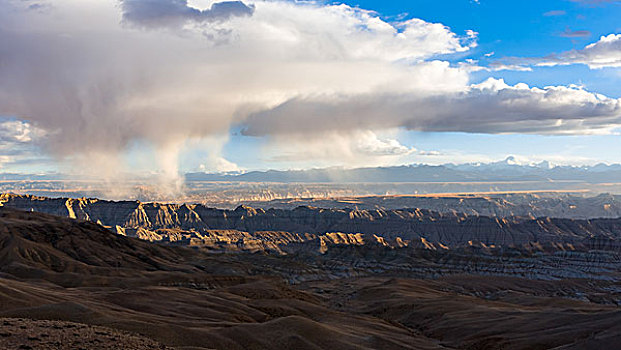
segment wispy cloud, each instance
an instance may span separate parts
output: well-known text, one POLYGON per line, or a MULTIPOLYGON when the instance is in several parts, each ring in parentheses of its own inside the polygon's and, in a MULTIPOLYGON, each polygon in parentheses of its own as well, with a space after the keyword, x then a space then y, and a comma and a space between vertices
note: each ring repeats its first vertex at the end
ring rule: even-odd
POLYGON ((542 15, 548 17, 562 16, 566 15, 566 11, 562 10, 552 10, 547 12, 546 12, 542 15))
POLYGON ((586 5, 595 6, 607 4, 612 3, 621 3, 621 0, 572 0, 570 1, 586 5))
POLYGON ((507 64, 500 62, 495 61, 497 62, 494 62, 490 63, 489 67, 491 71, 500 71, 505 70, 516 71, 520 71, 524 72, 528 71, 532 71, 532 68, 526 65, 514 64, 507 64))
POLYGON ((569 38, 582 38, 589 37, 591 36, 591 32, 587 30, 571 30, 570 28, 566 28, 564 32, 563 32, 558 36, 569 38))

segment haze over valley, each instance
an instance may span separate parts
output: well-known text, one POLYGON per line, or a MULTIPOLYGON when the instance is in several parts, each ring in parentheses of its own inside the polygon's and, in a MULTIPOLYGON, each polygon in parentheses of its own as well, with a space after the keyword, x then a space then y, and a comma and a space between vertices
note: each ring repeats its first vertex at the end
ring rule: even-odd
POLYGON ((405 195, 476 194, 529 193, 571 193, 577 195, 592 196, 604 193, 621 194, 621 165, 598 164, 594 166, 555 166, 545 162, 537 164, 518 164, 513 157, 508 157, 502 161, 489 163, 448 164, 436 166, 417 164, 405 166, 354 168, 327 168, 303 170, 278 171, 274 170, 230 173, 186 173, 175 189, 171 190, 158 184, 157 175, 145 175, 117 182, 95 177, 84 177, 62 174, 17 174, 5 173, 0 176, 0 191, 54 197, 91 197, 114 200, 131 199, 146 201, 175 202, 194 202, 224 208, 233 208, 240 204, 276 200, 305 198, 326 199, 345 197, 405 195))

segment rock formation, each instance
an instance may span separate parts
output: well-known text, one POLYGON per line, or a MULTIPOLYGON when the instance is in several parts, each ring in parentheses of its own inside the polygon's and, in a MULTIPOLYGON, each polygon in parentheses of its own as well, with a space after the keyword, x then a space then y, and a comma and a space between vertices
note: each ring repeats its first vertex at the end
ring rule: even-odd
POLYGON ((542 217, 538 218, 517 216, 493 217, 463 214, 455 211, 437 212, 425 209, 326 209, 304 206, 289 210, 281 209, 265 209, 240 206, 233 210, 209 208, 202 205, 147 203, 136 201, 113 202, 94 199, 53 199, 31 196, 1 195, 0 200, 5 207, 58 215, 101 224, 122 235, 177 245, 199 246, 213 250, 240 251, 263 251, 284 254, 303 250, 324 253, 331 247, 337 245, 381 245, 392 248, 417 247, 434 250, 451 249, 476 245, 491 249, 506 247, 524 247, 532 244, 549 247, 565 247, 571 250, 580 249, 585 250, 592 249, 620 251, 621 218, 613 219, 604 218, 584 220, 542 217))

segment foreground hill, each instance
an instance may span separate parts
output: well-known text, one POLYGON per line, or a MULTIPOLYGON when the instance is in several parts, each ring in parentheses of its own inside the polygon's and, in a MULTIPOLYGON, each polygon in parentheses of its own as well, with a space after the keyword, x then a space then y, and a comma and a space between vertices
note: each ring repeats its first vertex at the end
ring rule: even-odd
POLYGON ((90 278, 89 284, 99 280, 104 284, 121 279, 141 277, 152 272, 159 275, 168 271, 187 273, 193 273, 199 270, 188 262, 193 252, 189 250, 171 248, 111 234, 109 230, 91 222, 71 220, 43 214, 26 213, 0 207, 0 271, 22 278, 45 278, 64 285, 79 285, 84 278, 90 278))
MULTIPOLYGON (((583 271, 574 268, 574 279, 528 279, 519 277, 528 269, 557 269, 564 257, 540 251, 487 252, 476 249, 437 251, 422 249, 340 245, 322 254, 290 254, 285 256, 242 253, 207 254, 202 248, 171 247, 120 236, 95 224, 37 213, 1 208, 0 213, 0 319, 0 345, 4 348, 37 348, 48 336, 74 340, 82 333, 92 349, 103 348, 113 338, 120 347, 141 349, 165 346, 186 349, 523 349, 543 348, 576 349, 615 348, 621 333, 621 290, 611 276, 620 269, 593 250, 581 256, 583 271), (507 268, 503 276, 487 277, 494 266, 507 268), (30 322, 22 319, 55 320, 49 332, 47 321, 30 322), (511 269, 521 265, 521 272, 511 269)), ((54 345, 60 349, 74 349, 78 344, 66 342, 54 345)), ((603 256, 617 256, 602 251, 603 256)))

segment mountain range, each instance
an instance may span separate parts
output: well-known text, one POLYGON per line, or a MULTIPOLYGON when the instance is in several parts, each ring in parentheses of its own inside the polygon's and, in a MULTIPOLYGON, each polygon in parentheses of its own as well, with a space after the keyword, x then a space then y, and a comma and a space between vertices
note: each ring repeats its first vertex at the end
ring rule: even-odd
MULTIPOLYGON (((592 183, 621 182, 621 164, 601 164, 580 166, 554 165, 547 161, 536 163, 521 163, 512 155, 501 161, 486 163, 471 163, 455 164, 451 163, 440 165, 416 164, 398 166, 378 167, 350 168, 335 167, 300 170, 276 170, 214 173, 198 172, 189 172, 184 174, 185 181, 244 182, 312 183, 355 183, 368 182, 372 183, 411 182, 525 181, 582 181, 592 183)), ((1 181, 93 181, 97 178, 58 173, 33 174, 3 173, 0 176, 1 181)), ((147 179, 155 174, 143 174, 136 179, 147 179)))
POLYGON ((188 181, 222 181, 304 183, 335 183, 368 182, 376 183, 387 182, 445 182, 510 181, 582 181, 592 183, 621 182, 621 164, 608 165, 603 163, 592 166, 553 166, 547 161, 534 164, 520 164, 511 156, 500 162, 433 165, 417 164, 399 166, 359 168, 352 169, 340 168, 329 168, 302 170, 282 170, 252 171, 244 173, 226 173, 222 174, 198 173, 187 173, 184 178, 188 181))

